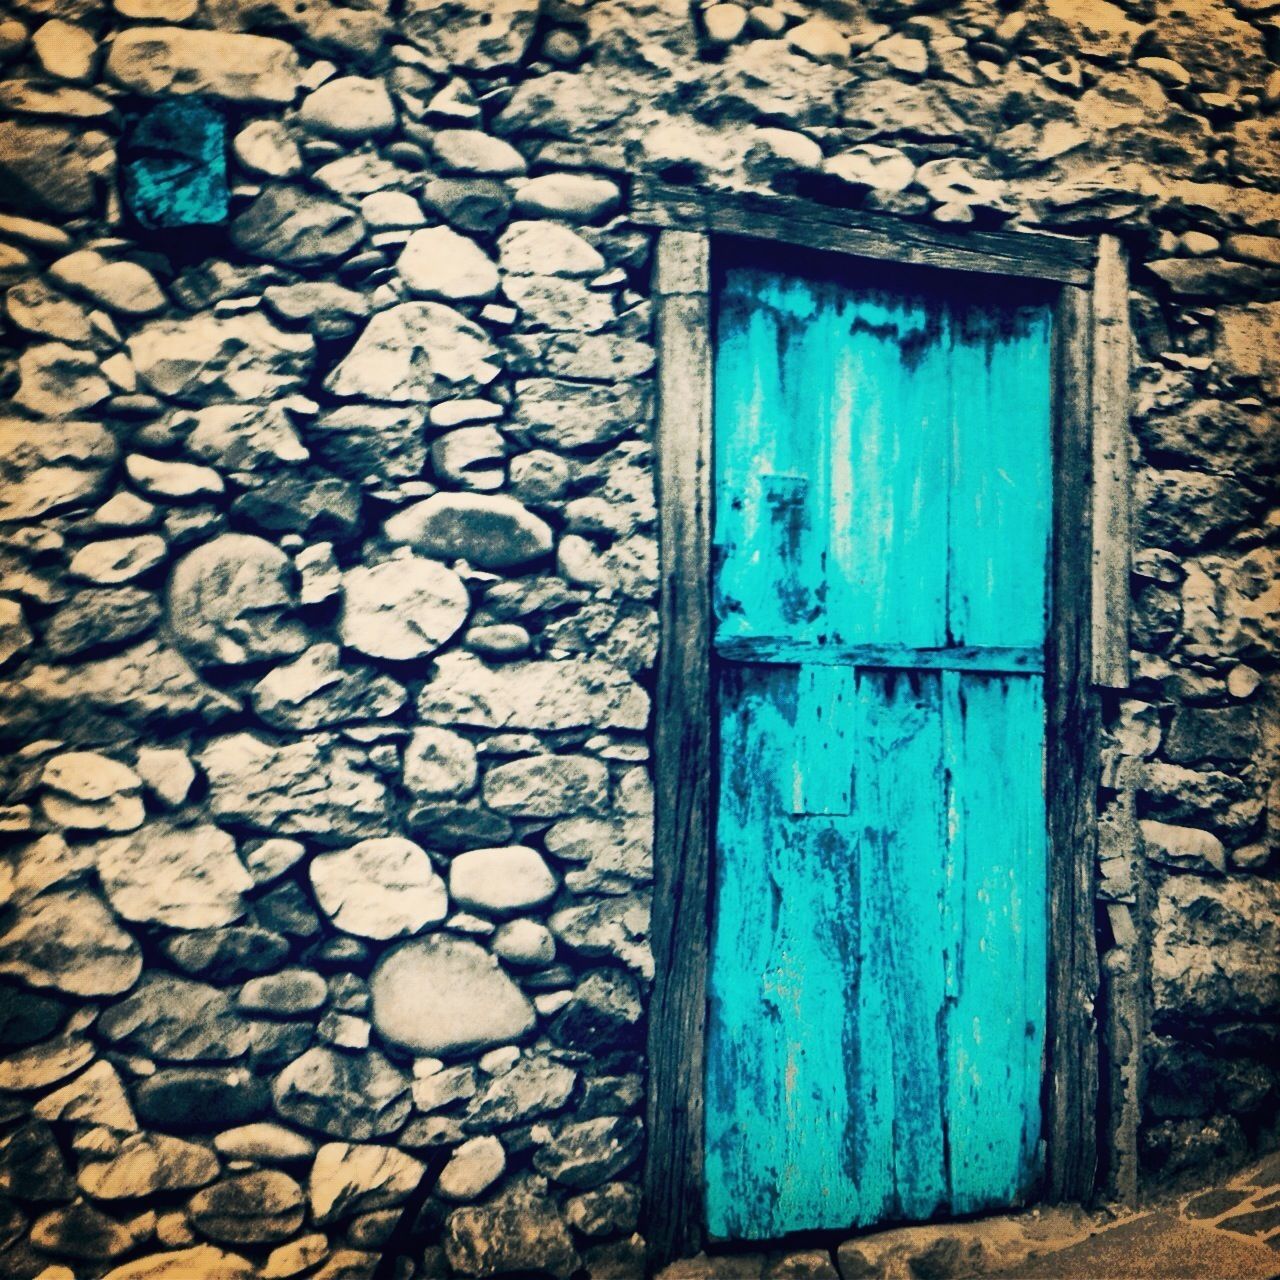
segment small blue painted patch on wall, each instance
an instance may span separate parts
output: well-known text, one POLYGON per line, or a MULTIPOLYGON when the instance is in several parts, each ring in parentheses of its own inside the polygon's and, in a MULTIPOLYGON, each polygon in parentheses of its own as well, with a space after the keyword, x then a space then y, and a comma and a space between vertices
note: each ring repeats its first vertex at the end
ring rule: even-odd
POLYGON ((124 202, 142 227, 157 229, 215 225, 224 221, 229 213, 226 155, 226 122, 219 109, 201 98, 163 100, 138 119, 128 137, 123 168, 124 202))

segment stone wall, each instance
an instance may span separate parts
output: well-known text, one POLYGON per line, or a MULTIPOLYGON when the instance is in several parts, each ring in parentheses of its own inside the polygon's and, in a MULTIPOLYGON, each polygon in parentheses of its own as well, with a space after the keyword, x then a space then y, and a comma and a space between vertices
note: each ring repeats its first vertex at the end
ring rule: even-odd
POLYGON ((788 0, 752 10, 678 0, 312 0, 19 0, 0 28, 0 267, 6 287, 0 382, 0 720, 7 742, 0 879, 0 1271, 21 1277, 368 1277, 408 1201, 417 1274, 639 1274, 651 826, 649 690, 657 645, 649 233, 626 220, 631 177, 802 194, 910 219, 1122 234, 1135 264, 1133 687, 1109 701, 1100 799, 1099 926, 1112 1095, 1143 1066, 1141 1132, 1115 1138, 1109 1184, 1187 1178, 1277 1140, 1280 548, 1276 479, 1280 450, 1280 6, 1272 0, 1030 0, 1026 3, 788 0), (157 102, 212 105, 176 160, 157 102), (425 1204, 413 1195, 430 1161, 448 1161, 425 1204))

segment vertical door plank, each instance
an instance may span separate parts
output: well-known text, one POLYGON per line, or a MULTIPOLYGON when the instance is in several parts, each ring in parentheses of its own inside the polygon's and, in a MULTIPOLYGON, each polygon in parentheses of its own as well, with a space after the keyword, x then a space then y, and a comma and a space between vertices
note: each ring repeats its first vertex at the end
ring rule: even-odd
POLYGON ((859 1184, 863 1224, 882 1218, 918 1219, 930 1216, 948 1198, 940 1015, 945 993, 944 951, 948 943, 942 912, 946 852, 939 674, 866 671, 859 678, 859 739, 855 778, 861 856, 858 883, 862 925, 859 955, 855 1041, 859 1058, 856 1100, 857 1164, 850 1172, 859 1184))
POLYGON ((853 781, 851 760, 855 733, 855 671, 849 666, 804 665, 798 669, 796 733, 793 746, 779 755, 779 763, 787 773, 783 783, 790 782, 791 812, 798 815, 849 815, 852 804, 853 781))
MULTIPOLYGON (((860 1219, 856 1169, 848 1147, 852 1111, 859 1093, 848 994, 855 984, 860 912, 854 888, 855 851, 849 819, 793 816, 783 760, 795 753, 797 743, 819 741, 797 696, 800 668, 733 664, 725 667, 720 680, 721 738, 715 909, 712 934, 706 1114, 707 1222, 713 1237, 768 1240, 798 1229, 840 1227, 860 1219)), ((849 761, 814 751, 805 768, 849 770, 849 761)))
POLYGON ((647 1152, 645 1176, 651 1258, 657 1264, 698 1249, 702 1232, 704 1051, 711 808, 714 761, 710 675, 710 602, 711 422, 709 248, 706 237, 686 232, 664 232, 659 239, 655 268, 659 360, 657 454, 660 518, 661 634, 654 722, 656 781, 653 925, 655 981, 650 1007, 649 1061, 652 1081, 647 1100, 647 1152))
POLYGON ((1046 303, 1007 307, 973 305, 957 309, 951 329, 952 449, 949 524, 948 618, 951 642, 974 645, 1042 646, 1048 609, 1046 573, 1051 509, 1050 411, 1050 309, 1046 303))
POLYGON ((952 1208, 966 1214, 1021 1201, 1030 1191, 1037 1172, 1045 1014, 1047 860, 1044 791, 1044 719, 1042 681, 1037 676, 942 673, 949 847, 946 905, 949 938, 946 1020, 947 1060, 946 1078, 952 1208))

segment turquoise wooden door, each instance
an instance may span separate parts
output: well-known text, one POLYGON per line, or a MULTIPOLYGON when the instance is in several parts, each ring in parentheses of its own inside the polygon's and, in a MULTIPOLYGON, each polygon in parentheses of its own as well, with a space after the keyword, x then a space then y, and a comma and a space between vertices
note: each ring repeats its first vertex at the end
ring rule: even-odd
POLYGON ((1043 671, 1050 508, 1050 306, 999 283, 904 274, 893 287, 856 271, 836 280, 809 267, 786 272, 734 265, 720 273, 715 364, 714 640, 720 737, 705 1112, 707 1229, 718 1239, 771 1239, 793 1231, 962 1214, 1025 1200, 1039 1176, 1046 981, 1047 863, 1043 671))

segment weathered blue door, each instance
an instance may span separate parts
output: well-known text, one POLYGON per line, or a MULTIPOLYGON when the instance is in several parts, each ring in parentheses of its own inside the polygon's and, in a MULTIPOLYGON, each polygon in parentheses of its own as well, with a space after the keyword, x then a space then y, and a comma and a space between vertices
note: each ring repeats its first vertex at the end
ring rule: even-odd
POLYGON ((1046 300, 986 280, 909 273, 887 278, 808 262, 786 272, 734 265, 720 273, 715 364, 714 636, 720 740, 705 1118, 706 1225, 716 1238, 765 1239, 796 1231, 961 1214, 1025 1200, 1039 1173, 1046 980, 1047 864, 1043 671, 1050 508, 1050 309, 1046 300))

